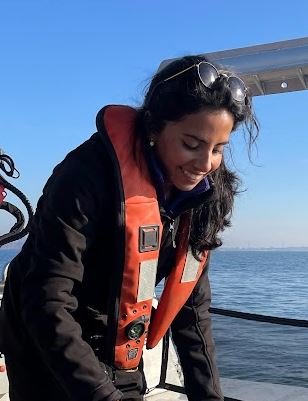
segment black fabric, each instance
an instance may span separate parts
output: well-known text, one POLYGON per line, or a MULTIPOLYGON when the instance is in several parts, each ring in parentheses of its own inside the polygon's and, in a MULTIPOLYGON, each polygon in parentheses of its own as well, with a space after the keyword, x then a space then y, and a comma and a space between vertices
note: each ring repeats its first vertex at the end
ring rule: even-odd
POLYGON ((106 301, 109 295, 108 271, 112 268, 112 255, 116 250, 116 245, 112 239, 112 229, 116 218, 112 213, 112 184, 109 177, 110 167, 108 157, 96 135, 68 155, 62 163, 57 166, 47 183, 39 201, 29 236, 20 254, 11 262, 4 291, 3 307, 4 329, 4 352, 8 360, 8 374, 12 381, 15 394, 10 396, 12 401, 18 391, 24 400, 29 390, 29 400, 44 399, 44 395, 49 394, 50 400, 94 400, 116 401, 122 396, 104 370, 89 344, 92 334, 103 334, 106 326, 106 301), (35 394, 28 389, 35 380, 35 394), (36 380, 37 371, 41 372, 42 380, 36 380), (54 397, 54 387, 59 388, 54 397))
MULTIPOLYGON (((116 227, 118 217, 114 210, 114 201, 115 190, 111 172, 112 165, 97 132, 88 140, 69 154, 54 170, 44 189, 39 201, 29 236, 21 251, 10 264, 2 302, 3 340, 10 382, 10 401, 115 401, 119 399, 134 400, 142 399, 145 391, 145 382, 142 368, 137 372, 114 372, 106 362, 105 351, 109 349, 105 337, 108 322, 107 309, 112 283, 110 278, 117 249, 116 227), (97 338, 103 346, 97 352, 95 344, 97 338)), ((208 314, 209 298, 207 293, 208 283, 205 273, 194 292, 194 296, 179 314, 173 326, 173 333, 184 370, 186 387, 190 401, 204 401, 204 392, 214 395, 207 400, 220 400, 217 375, 214 361, 208 314), (193 375, 186 367, 197 365, 193 375), (216 376, 213 380, 207 379, 212 375, 216 376)), ((165 222, 158 266, 157 283, 168 274, 174 255, 168 224, 165 222)))
POLYGON ((215 360, 214 345, 211 328, 211 320, 209 312, 209 308, 211 300, 211 294, 208 276, 208 267, 206 267, 190 297, 175 319, 172 324, 172 337, 177 349, 183 371, 186 392, 189 400, 208 401, 212 401, 223 400, 218 373, 215 360))

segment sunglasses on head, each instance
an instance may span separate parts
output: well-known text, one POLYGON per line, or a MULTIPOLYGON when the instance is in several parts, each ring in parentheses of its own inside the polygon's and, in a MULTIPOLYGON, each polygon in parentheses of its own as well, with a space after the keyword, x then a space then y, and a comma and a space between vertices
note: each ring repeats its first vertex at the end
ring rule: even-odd
POLYGON ((224 74, 219 72, 215 66, 210 63, 205 61, 201 61, 200 63, 194 64, 179 72, 161 81, 161 83, 168 81, 192 69, 193 68, 197 68, 198 75, 200 80, 206 88, 211 89, 214 83, 217 79, 221 77, 225 77, 229 87, 233 99, 238 102, 244 102, 246 95, 247 89, 244 82, 239 78, 235 76, 228 76, 224 74))

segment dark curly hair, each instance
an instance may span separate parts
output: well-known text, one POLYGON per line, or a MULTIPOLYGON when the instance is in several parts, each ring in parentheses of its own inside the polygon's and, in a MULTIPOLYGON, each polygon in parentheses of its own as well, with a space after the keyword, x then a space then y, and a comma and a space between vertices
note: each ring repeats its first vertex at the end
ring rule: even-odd
MULTIPOLYGON (((181 120, 184 116, 206 110, 214 111, 224 109, 230 112, 234 117, 233 131, 243 124, 249 147, 248 151, 250 156, 252 147, 256 140, 259 132, 259 126, 254 113, 250 96, 248 92, 243 102, 236 101, 232 96, 227 77, 236 75, 216 65, 221 74, 210 89, 206 88, 199 78, 197 68, 192 68, 172 79, 165 79, 191 66, 207 60, 204 56, 196 56, 188 56, 172 61, 164 68, 157 72, 150 83, 145 96, 143 104, 138 110, 137 125, 136 131, 143 141, 147 140, 151 134, 155 133, 159 134, 167 122, 173 122, 181 120)), ((234 202, 234 197, 238 192, 240 180, 235 173, 228 169, 223 159, 220 167, 211 174, 214 186, 214 192, 205 203, 193 210, 192 230, 190 236, 190 243, 195 257, 202 251, 216 248, 223 243, 218 236, 219 232, 229 226, 234 202)))

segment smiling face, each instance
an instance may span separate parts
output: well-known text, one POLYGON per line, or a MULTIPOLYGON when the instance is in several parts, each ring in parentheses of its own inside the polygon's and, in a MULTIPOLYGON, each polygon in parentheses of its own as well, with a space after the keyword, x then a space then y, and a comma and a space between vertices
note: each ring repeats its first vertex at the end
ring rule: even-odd
POLYGON ((234 123, 234 117, 230 112, 224 109, 214 111, 204 110, 194 114, 187 115, 179 121, 175 122, 167 122, 164 128, 157 136, 155 148, 158 156, 164 166, 167 173, 167 185, 173 185, 177 188, 183 191, 191 191, 201 180, 220 166, 222 159, 224 145, 228 143, 229 139, 234 123))

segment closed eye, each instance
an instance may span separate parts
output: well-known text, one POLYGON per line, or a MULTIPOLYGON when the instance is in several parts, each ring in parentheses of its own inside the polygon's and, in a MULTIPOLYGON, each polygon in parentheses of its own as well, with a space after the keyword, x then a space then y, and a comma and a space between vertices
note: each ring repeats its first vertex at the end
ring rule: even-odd
POLYGON ((182 142, 184 147, 189 150, 197 150, 199 148, 199 144, 195 144, 193 145, 188 143, 184 141, 182 142))
POLYGON ((218 154, 222 154, 224 149, 224 147, 219 147, 221 148, 215 148, 213 149, 213 153, 218 154))

